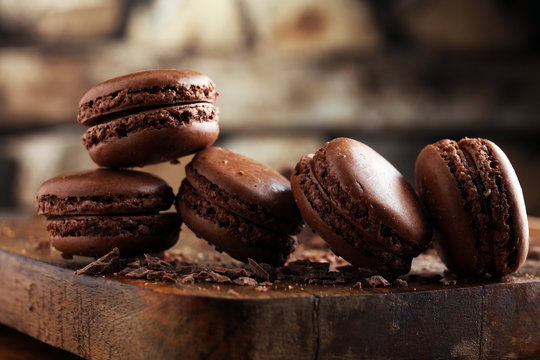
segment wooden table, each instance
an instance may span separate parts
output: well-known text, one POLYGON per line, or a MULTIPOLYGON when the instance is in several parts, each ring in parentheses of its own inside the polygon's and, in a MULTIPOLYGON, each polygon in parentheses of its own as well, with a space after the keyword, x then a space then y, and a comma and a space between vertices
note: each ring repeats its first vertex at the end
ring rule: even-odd
MULTIPOLYGON (((258 292, 253 288, 231 285, 197 284, 186 285, 125 279, 117 276, 78 276, 72 271, 89 263, 93 259, 78 257, 70 260, 64 259, 54 250, 35 250, 36 243, 47 236, 42 220, 0 221, 0 322, 43 342, 86 358, 99 359, 222 359, 352 359, 367 358, 390 359, 447 359, 540 358, 540 260, 528 260, 519 273, 498 281, 470 282, 449 286, 441 284, 410 281, 408 287, 354 288, 350 285, 309 285, 284 282, 273 286, 266 292, 258 292)), ((202 263, 209 260, 217 253, 184 229, 178 246, 186 253, 202 263)), ((422 256, 413 263, 413 272, 420 275, 442 273, 444 267, 432 257, 422 256)), ((540 221, 531 218, 532 241, 540 243, 540 221)))

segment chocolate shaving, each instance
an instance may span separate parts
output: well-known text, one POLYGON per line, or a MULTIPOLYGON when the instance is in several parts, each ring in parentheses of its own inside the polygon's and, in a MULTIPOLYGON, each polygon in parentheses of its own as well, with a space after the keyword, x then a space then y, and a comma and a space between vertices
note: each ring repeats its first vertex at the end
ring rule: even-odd
POLYGON ((191 284, 195 283, 195 280, 193 272, 192 274, 188 274, 181 277, 180 282, 185 285, 187 284, 191 284))
POLYGON ((147 279, 152 280, 158 280, 163 281, 176 282, 175 276, 176 277, 175 273, 164 271, 162 270, 158 271, 154 271, 150 270, 150 272, 146 274, 147 279))
POLYGON ((75 275, 81 275, 85 274, 90 275, 94 275, 112 273, 117 271, 121 269, 122 264, 120 258, 119 249, 115 247, 112 251, 82 268, 75 271, 75 275))
POLYGON ((136 268, 129 272, 122 275, 128 278, 136 279, 140 279, 146 277, 147 275, 151 270, 144 267, 138 267, 140 268, 136 268))

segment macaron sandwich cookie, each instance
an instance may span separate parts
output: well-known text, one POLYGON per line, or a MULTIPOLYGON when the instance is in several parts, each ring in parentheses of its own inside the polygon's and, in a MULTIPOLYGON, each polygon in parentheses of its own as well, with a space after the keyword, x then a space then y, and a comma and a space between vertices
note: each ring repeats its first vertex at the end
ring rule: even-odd
POLYGON ((289 181, 275 170, 254 160, 219 147, 210 147, 198 153, 186 167, 186 176, 181 185, 177 198, 176 207, 185 224, 197 235, 240 261, 247 262, 248 258, 276 266, 282 265, 296 246, 296 240, 290 236, 299 232, 303 222, 293 199, 289 181))
POLYGON ((68 254, 99 257, 118 247, 122 257, 133 256, 165 250, 177 242, 181 223, 176 213, 161 213, 160 211, 169 209, 175 199, 172 190, 162 179, 146 173, 135 171, 106 169, 100 169, 75 173, 49 179, 40 186, 37 192, 37 210, 39 214, 46 215, 46 225, 53 246, 62 252, 68 254))
POLYGON ((418 156, 415 168, 415 180, 418 193, 431 214, 436 231, 436 238, 442 258, 449 270, 459 275, 470 276, 489 274, 493 276, 502 276, 516 271, 524 263, 528 249, 528 223, 522 190, 513 167, 504 152, 493 142, 480 138, 464 138, 457 142, 452 140, 444 139, 425 147, 418 156))
POLYGON ((412 258, 418 255, 430 243, 432 233, 429 221, 414 190, 394 166, 367 145, 349 138, 335 138, 315 153, 302 157, 291 176, 291 185, 295 200, 304 219, 331 247, 334 252, 355 266, 389 277, 393 277, 406 273, 410 270, 412 258))
POLYGON ((214 83, 205 75, 192 71, 168 70, 151 70, 126 75, 111 79, 98 84, 88 90, 80 99, 78 111, 78 123, 90 127, 82 137, 83 143, 95 163, 101 166, 112 167, 130 167, 175 160, 180 157, 196 152, 214 143, 219 133, 218 121, 219 115, 218 109, 214 104, 217 98, 217 94, 214 83))

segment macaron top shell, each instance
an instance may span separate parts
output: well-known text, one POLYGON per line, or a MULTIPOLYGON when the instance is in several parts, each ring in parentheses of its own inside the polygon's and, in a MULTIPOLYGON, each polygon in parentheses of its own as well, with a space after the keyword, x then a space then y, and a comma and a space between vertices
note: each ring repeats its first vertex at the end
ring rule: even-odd
POLYGON ((172 204, 174 197, 171 187, 163 180, 148 173, 130 170, 120 170, 100 168, 95 170, 79 172, 60 176, 47 180, 37 190, 37 201, 38 213, 49 215, 99 214, 133 214, 155 212, 168 209, 172 204))
POLYGON ((214 103, 216 98, 215 85, 208 76, 198 72, 186 70, 169 70, 149 70, 125 75, 104 81, 92 87, 82 96, 79 103, 78 122, 86 126, 90 126, 100 122, 103 116, 140 107, 173 105, 189 102, 203 102, 214 103))
POLYGON ((344 213, 349 213, 349 218, 354 224, 357 218, 356 214, 351 213, 350 207, 356 203, 362 203, 362 211, 372 211, 372 217, 381 219, 382 223, 402 238, 416 241, 421 248, 431 240, 430 226, 427 218, 413 189, 398 170, 382 156, 365 144, 348 138, 337 138, 330 142, 315 155, 315 167, 327 168, 328 173, 325 177, 320 177, 320 181, 328 183, 327 189, 332 187, 332 181, 340 186, 347 198, 342 197, 341 201, 336 201, 334 205, 344 213))
POLYGON ((257 204, 268 210, 272 214, 280 218, 300 219, 299 213, 291 193, 290 181, 273 169, 259 162, 244 156, 219 147, 208 147, 196 155, 192 162, 193 169, 200 175, 219 187, 233 194, 248 204, 257 204))

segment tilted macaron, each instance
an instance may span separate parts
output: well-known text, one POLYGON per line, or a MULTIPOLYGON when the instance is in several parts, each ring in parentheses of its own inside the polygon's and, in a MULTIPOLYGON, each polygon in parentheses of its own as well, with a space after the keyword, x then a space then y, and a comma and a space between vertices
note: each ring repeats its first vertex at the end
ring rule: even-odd
POLYGON ((430 242, 432 233, 428 219, 414 191, 397 169, 379 154, 363 143, 347 138, 338 138, 329 142, 315 153, 304 157, 299 161, 291 178, 291 185, 296 202, 305 221, 330 245, 334 252, 352 264, 388 276, 395 276, 406 273, 410 270, 412 258, 418 255, 430 242))
POLYGON ((209 147, 196 155, 186 167, 186 176, 181 185, 176 204, 178 212, 186 225, 196 234, 238 260, 247 262, 248 258, 273 265, 282 265, 296 246, 296 240, 289 235, 299 232, 302 221, 291 192, 289 181, 272 168, 246 157, 218 147, 209 147))
POLYGON ((59 176, 48 180, 41 185, 37 192, 37 212, 47 217, 46 224, 53 246, 63 252, 69 254, 100 257, 118 246, 122 257, 165 250, 177 242, 181 222, 175 213, 160 213, 160 211, 169 209, 174 200, 174 194, 168 184, 158 177, 143 172, 124 170, 98 169, 59 176))
POLYGON ((449 270, 460 275, 480 275, 488 273, 494 276, 500 276, 514 272, 524 263, 528 249, 528 221, 521 187, 512 165, 502 150, 491 141, 479 138, 464 138, 458 142, 446 139, 427 146, 421 151, 417 159, 415 169, 416 187, 421 198, 429 210, 436 228, 436 235, 443 259, 449 270))
POLYGON ((200 150, 214 143, 219 133, 218 121, 219 115, 218 109, 214 104, 217 97, 214 83, 207 76, 197 72, 174 70, 151 70, 126 75, 111 79, 95 85, 84 94, 79 102, 78 123, 90 127, 82 137, 83 142, 94 162, 101 166, 116 167, 131 167, 173 160, 200 150))

